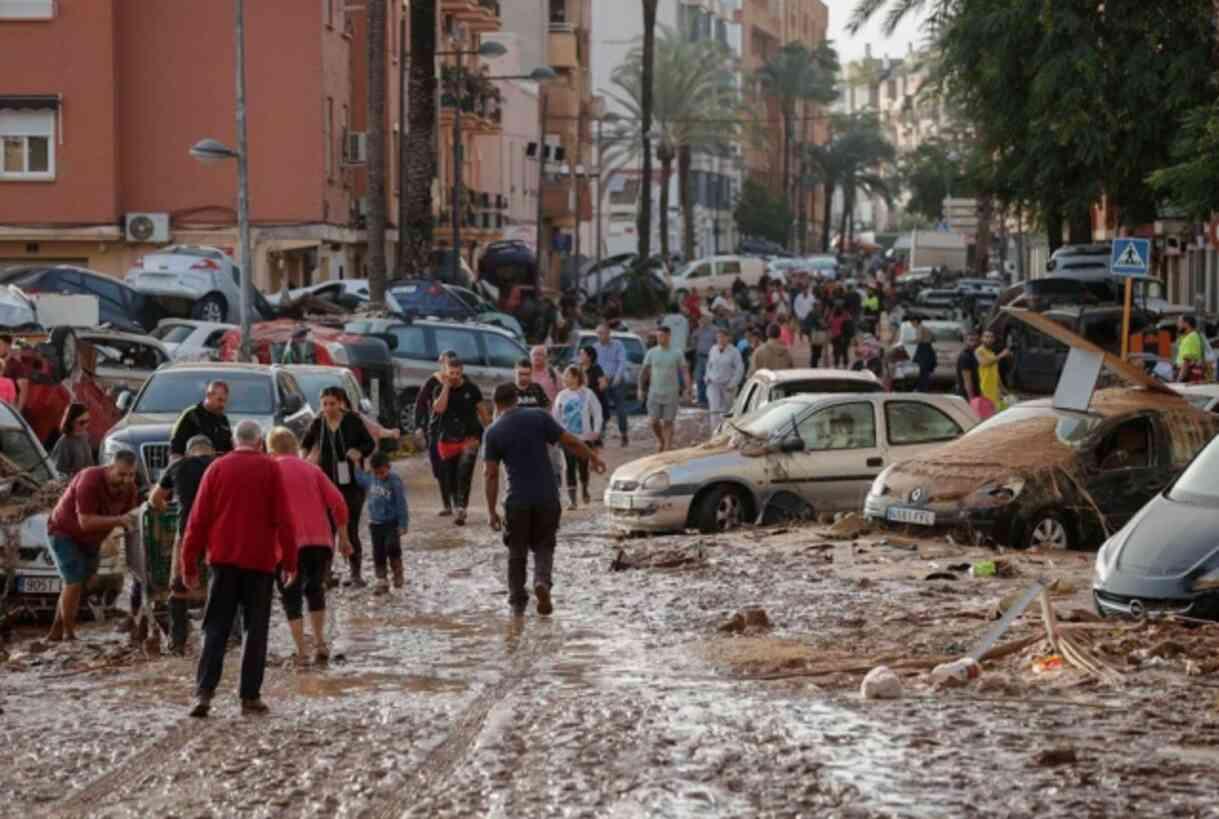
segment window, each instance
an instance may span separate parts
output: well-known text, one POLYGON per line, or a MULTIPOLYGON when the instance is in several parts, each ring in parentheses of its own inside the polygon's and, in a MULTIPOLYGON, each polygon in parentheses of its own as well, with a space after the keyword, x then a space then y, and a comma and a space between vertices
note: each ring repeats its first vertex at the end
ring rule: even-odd
POLYGON ((326 174, 328 179, 333 179, 335 172, 334 118, 334 103, 333 98, 327 96, 324 125, 325 155, 326 174))
POLYGON ((55 0, 0 0, 0 20, 46 20, 53 19, 55 14, 55 0))
POLYGON ((388 331, 397 338, 397 345, 393 353, 394 357, 416 360, 429 360, 434 357, 428 352, 424 328, 412 326, 397 326, 388 331))
POLYGON ((1095 454, 1097 466, 1103 471, 1108 471, 1146 468, 1154 464, 1151 446, 1151 428, 1149 420, 1145 418, 1135 418, 1120 425, 1113 432, 1109 433, 1098 447, 1095 454))
POLYGON ((121 287, 118 283, 99 276, 82 276, 85 291, 98 296, 102 300, 121 306, 123 302, 123 292, 121 287))
POLYGON ((466 366, 482 365, 482 357, 475 334, 468 330, 448 328, 436 328, 435 333, 436 346, 438 353, 451 350, 456 352, 458 356, 466 366))
POLYGON ((708 263, 704 263, 693 268, 688 275, 689 279, 700 278, 709 276, 711 271, 711 265, 708 263))
POLYGON ((962 434, 962 428, 941 410, 923 403, 909 401, 905 402, 891 401, 886 403, 885 408, 888 442, 896 446, 920 444, 953 440, 962 434))
POLYGON ((55 170, 54 134, 55 124, 55 112, 48 110, 29 111, 0 110, 0 179, 50 180, 54 178, 55 170))
POLYGON ((188 325, 174 324, 164 324, 154 329, 150 336, 164 342, 174 344, 179 344, 189 338, 194 333, 194 328, 188 325))
POLYGON ((797 432, 804 442, 807 451, 818 451, 868 449, 876 446, 876 431, 874 411, 871 403, 861 402, 836 406, 817 411, 807 416, 798 423, 797 432))
POLYGON ((486 345, 488 366, 497 368, 512 369, 520 359, 528 357, 528 353, 525 349, 509 339, 492 333, 486 333, 483 337, 486 345))
POLYGON ((727 261, 720 264, 720 275, 740 275, 742 271, 740 261, 727 261))

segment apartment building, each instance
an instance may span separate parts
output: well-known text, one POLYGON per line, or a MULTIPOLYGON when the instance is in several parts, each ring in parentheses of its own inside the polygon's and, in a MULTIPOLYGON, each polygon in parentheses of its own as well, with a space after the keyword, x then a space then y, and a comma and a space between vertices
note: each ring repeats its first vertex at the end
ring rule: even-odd
MULTIPOLYGON (((690 180, 695 228, 695 256, 704 256, 732 249, 737 240, 732 210, 741 185, 742 155, 734 148, 729 152, 697 151, 693 154, 690 180)), ((643 31, 642 12, 634 7, 626 10, 613 4, 597 3, 594 9, 594 28, 597 46, 592 67, 594 91, 606 101, 606 112, 623 116, 626 112, 609 97, 622 92, 613 86, 613 72, 625 62, 630 51, 641 43, 643 31)), ((657 9, 657 27, 678 31, 692 40, 713 40, 723 45, 739 63, 742 55, 740 14, 743 0, 660 0, 657 9)), ((634 252, 637 248, 636 215, 642 188, 639 183, 640 163, 634 160, 604 176, 605 190, 593 196, 601 196, 602 251, 605 256, 634 252)), ((652 249, 659 251, 659 205, 661 185, 669 185, 669 245, 671 252, 681 252, 683 231, 676 175, 667 181, 661 178, 661 169, 655 165, 651 195, 653 202, 652 249)))
MULTIPOLYGON (((782 48, 791 43, 800 43, 811 49, 826 41, 829 19, 828 8, 822 0, 742 0, 741 10, 743 67, 750 82, 747 89, 758 108, 755 114, 763 126, 763 140, 747 142, 744 151, 744 176, 767 182, 773 194, 782 194, 785 189, 782 158, 789 149, 784 136, 778 100, 765 94, 752 78, 782 48)), ((810 102, 799 102, 797 106, 795 144, 825 144, 829 137, 828 111, 810 102)), ((816 247, 825 217, 821 187, 809 185, 803 192, 803 208, 807 216, 805 247, 816 247)))

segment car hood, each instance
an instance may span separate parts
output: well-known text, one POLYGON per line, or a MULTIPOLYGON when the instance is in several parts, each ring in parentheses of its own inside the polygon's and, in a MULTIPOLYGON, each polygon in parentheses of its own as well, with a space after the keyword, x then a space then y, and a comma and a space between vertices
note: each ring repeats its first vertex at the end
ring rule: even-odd
POLYGON ((729 444, 712 442, 701 446, 666 452, 642 458, 619 467, 613 475, 613 481, 639 481, 657 472, 668 470, 673 484, 684 483, 688 480, 702 482, 718 475, 739 473, 746 460, 740 452, 729 444))
POLYGON ((1114 569, 1123 574, 1157 578, 1178 577, 1194 573, 1197 569, 1209 570, 1219 566, 1219 509, 1174 501, 1162 495, 1150 501, 1118 534, 1108 548, 1112 550, 1107 556, 1114 569))
MULTIPOLYGON (((118 439, 139 443, 168 440, 170 429, 179 417, 178 413, 164 413, 136 414, 132 413, 122 418, 107 435, 107 439, 118 439)), ((228 414, 231 429, 235 428, 237 424, 244 420, 253 420, 264 426, 269 424, 274 420, 268 415, 248 415, 228 414)))

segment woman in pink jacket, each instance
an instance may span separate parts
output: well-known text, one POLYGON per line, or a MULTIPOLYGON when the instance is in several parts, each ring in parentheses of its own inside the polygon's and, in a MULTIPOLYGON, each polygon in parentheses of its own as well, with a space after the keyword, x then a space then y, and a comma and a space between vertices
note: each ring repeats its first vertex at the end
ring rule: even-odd
POLYGON ((304 635, 303 604, 307 600, 315 647, 315 661, 320 665, 330 658, 324 635, 325 617, 325 583, 332 557, 334 538, 337 529, 341 554, 349 556, 352 550, 347 533, 348 508, 340 492, 320 468, 299 457, 300 444, 292 430, 277 426, 268 436, 268 447, 280 470, 297 538, 298 554, 298 574, 290 587, 278 580, 282 605, 296 646, 295 663, 300 666, 306 663, 307 651, 304 635))

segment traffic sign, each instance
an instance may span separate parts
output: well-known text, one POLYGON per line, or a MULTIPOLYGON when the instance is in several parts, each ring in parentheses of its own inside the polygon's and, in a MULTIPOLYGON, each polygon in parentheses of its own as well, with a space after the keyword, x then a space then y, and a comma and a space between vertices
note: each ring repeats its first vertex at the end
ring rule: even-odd
POLYGON ((1126 274, 1147 274, 1150 270, 1151 253, 1150 240, 1141 238, 1122 238, 1113 240, 1111 259, 1111 269, 1113 273, 1126 274))

